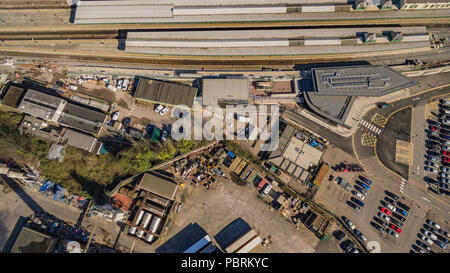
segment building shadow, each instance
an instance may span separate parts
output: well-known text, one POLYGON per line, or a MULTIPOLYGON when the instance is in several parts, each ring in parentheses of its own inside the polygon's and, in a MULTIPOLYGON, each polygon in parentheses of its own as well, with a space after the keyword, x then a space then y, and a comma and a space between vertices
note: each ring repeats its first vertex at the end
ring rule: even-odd
POLYGON ((8 185, 25 203, 33 212, 38 212, 42 213, 46 211, 27 194, 15 181, 10 178, 4 175, 1 176, 8 185))
POLYGON ((336 62, 318 63, 300 64, 296 64, 294 67, 295 70, 301 70, 299 71, 306 70, 310 70, 313 68, 335 67, 344 66, 350 66, 365 65, 369 65, 371 64, 367 61, 350 61, 346 62, 336 62))
POLYGON ((182 253, 196 242, 202 238, 207 235, 207 232, 200 226, 196 223, 189 224, 179 232, 164 243, 155 250, 156 253, 182 253))
POLYGON ((3 248, 2 252, 5 253, 9 253, 15 242, 22 228, 26 223, 27 222, 27 218, 22 216, 20 216, 14 227, 7 240, 3 248))

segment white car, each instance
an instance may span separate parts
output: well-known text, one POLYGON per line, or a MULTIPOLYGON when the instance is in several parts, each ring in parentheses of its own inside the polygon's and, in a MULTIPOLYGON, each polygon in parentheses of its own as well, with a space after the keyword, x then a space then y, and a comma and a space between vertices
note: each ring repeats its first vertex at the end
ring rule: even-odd
POLYGON ((383 213, 379 212, 378 212, 377 216, 382 219, 387 220, 385 221, 390 222, 390 217, 389 217, 383 213))
POLYGON ((397 233, 390 229, 386 229, 388 230, 386 232, 392 236, 396 238, 400 237, 399 236, 398 233, 397 233))
POLYGON ((432 244, 433 246, 433 241, 427 237, 426 237, 422 235, 418 235, 419 238, 427 244, 431 246, 432 244))
POLYGON ((387 205, 386 203, 386 207, 389 209, 393 212, 397 211, 396 210, 396 209, 393 205, 388 203, 387 205))
POLYGON ((115 112, 112 116, 112 120, 115 121, 117 121, 119 119, 120 113, 119 112, 115 112))
POLYGON ((159 104, 155 107, 154 111, 157 112, 161 112, 159 111, 163 110, 164 106, 159 104))
POLYGON ((347 218, 344 219, 346 220, 344 220, 347 225, 353 230, 356 228, 354 224, 347 218))
POLYGON ((159 112, 160 114, 161 115, 165 115, 169 110, 169 109, 167 106, 165 107, 159 112))
POLYGON ((429 231, 424 231, 423 233, 427 236, 431 238, 432 240, 436 240, 437 238, 437 236, 429 231))
POLYGON ((362 200, 364 200, 365 197, 363 197, 365 196, 360 193, 355 191, 352 191, 353 194, 362 200))

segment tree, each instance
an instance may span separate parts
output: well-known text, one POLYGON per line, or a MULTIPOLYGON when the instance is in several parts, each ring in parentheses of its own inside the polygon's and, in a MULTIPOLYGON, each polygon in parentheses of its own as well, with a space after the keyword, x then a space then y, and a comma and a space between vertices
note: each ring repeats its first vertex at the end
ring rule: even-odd
POLYGON ((176 142, 176 146, 178 150, 181 154, 186 153, 194 149, 195 147, 196 146, 194 141, 192 140, 188 140, 182 139, 176 142))
POLYGON ((159 152, 158 157, 161 161, 164 161, 169 160, 175 157, 177 153, 177 150, 173 145, 169 144, 166 146, 159 152))

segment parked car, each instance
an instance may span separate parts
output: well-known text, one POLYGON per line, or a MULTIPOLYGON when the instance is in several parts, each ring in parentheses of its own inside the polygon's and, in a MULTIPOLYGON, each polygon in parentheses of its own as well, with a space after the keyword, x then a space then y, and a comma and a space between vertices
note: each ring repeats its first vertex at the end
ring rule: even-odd
POLYGON ((402 202, 398 202, 398 204, 397 205, 406 211, 409 212, 410 208, 411 207, 409 207, 403 203, 402 202))
POLYGON ((443 156, 441 157, 444 162, 449 163, 450 163, 450 158, 443 156))
POLYGON ((169 107, 165 106, 159 113, 161 114, 159 115, 164 115, 169 111, 169 107))
POLYGON ((420 239, 430 246, 433 245, 433 241, 430 239, 426 237, 419 233, 418 236, 419 240, 420 239))
POLYGON ((440 172, 439 175, 440 177, 449 178, 450 178, 450 174, 442 172, 440 172))
POLYGON ((111 119, 114 121, 117 121, 119 118, 120 117, 120 113, 117 111, 115 112, 114 112, 111 119))
POLYGON ((416 244, 422 248, 428 251, 432 250, 430 248, 430 247, 421 241, 420 240, 416 240, 416 244))
POLYGON ((369 189, 370 191, 370 186, 367 185, 359 181, 355 181, 356 184, 368 191, 369 189))
POLYGON ((448 172, 446 173, 450 172, 450 168, 449 167, 441 166, 440 169, 442 172, 448 172))
POLYGON ((437 236, 433 233, 429 231, 421 229, 421 232, 425 235, 429 237, 433 240, 436 240, 437 238, 437 236))
POLYGON ((357 205, 349 201, 347 201, 347 204, 351 207, 357 211, 360 211, 361 208, 357 205))
POLYGON ((366 241, 367 240, 366 238, 359 230, 355 229, 356 230, 353 230, 357 237, 361 239, 362 241, 366 241))
POLYGON ((436 230, 432 227, 426 224, 424 224, 423 227, 427 230, 431 232, 435 232, 436 230))
MULTIPOLYGON (((375 222, 376 222, 382 226, 385 227, 387 226, 387 223, 379 218, 378 218, 374 216, 373 218, 375 222)), ((387 215, 386 217, 388 218, 387 215)))
POLYGON ((378 212, 377 215, 378 217, 388 222, 390 222, 390 217, 389 217, 386 215, 380 212, 378 212))
POLYGON ((370 223, 371 225, 382 233, 386 232, 385 231, 384 228, 379 225, 376 223, 372 221, 370 223))
POLYGON ((425 253, 425 251, 416 245, 414 245, 416 244, 412 245, 412 249, 420 253, 425 253))
POLYGON ((448 239, 443 236, 439 234, 437 235, 437 239, 448 245, 450 242, 448 239))
POLYGON ((400 235, 391 229, 387 229, 386 232, 392 236, 396 238, 400 237, 398 236, 400 235))
POLYGON ((356 204, 361 207, 364 207, 364 203, 356 198, 352 197, 349 199, 356 204))
POLYGON ((364 189, 356 185, 354 185, 354 188, 361 193, 365 195, 367 195, 368 192, 364 189))
POLYGON ((440 160, 436 157, 428 155, 427 155, 424 157, 428 160, 435 162, 439 162, 440 160))
POLYGON ((443 183, 448 184, 449 183, 449 179, 441 177, 439 177, 439 181, 443 183))
POLYGON ((355 244, 351 240, 347 240, 342 243, 341 242, 341 247, 346 253, 350 253, 353 248, 354 248, 355 244))
POLYGON ((164 107, 164 106, 160 104, 156 104, 158 105, 155 105, 154 111, 158 113, 165 108, 164 107))
POLYGON ((341 217, 343 220, 352 230, 356 228, 355 226, 351 221, 351 220, 344 216, 341 217))
POLYGON ((440 229, 439 228, 438 233, 447 237, 449 237, 447 231, 440 229))
POLYGON ((389 210, 383 207, 378 208, 381 209, 379 210, 389 216, 392 216, 392 212, 389 210))
POLYGON ((436 168, 439 166, 437 164, 430 161, 425 161, 425 164, 428 166, 436 168))
POLYGON ((395 231, 399 233, 403 232, 401 231, 403 230, 398 227, 392 224, 390 224, 389 227, 390 228, 395 231))
POLYGON ((392 215, 394 217, 403 222, 406 221, 406 220, 407 219, 402 216, 394 212, 392 215))
POLYGON ((404 224, 400 221, 394 218, 391 218, 391 222, 396 225, 400 227, 404 226, 402 225, 404 224))
POLYGON ((425 171, 433 173, 438 173, 437 169, 432 168, 427 166, 425 166, 424 169, 425 171))
POLYGON ((335 230, 334 233, 333 233, 337 240, 339 241, 341 240, 346 236, 344 232, 340 230, 335 230))
POLYGON ((387 195, 392 198, 396 201, 400 200, 399 199, 399 197, 391 192, 390 192, 386 190, 385 193, 387 195))
POLYGON ((442 249, 447 250, 448 246, 447 248, 447 245, 440 241, 436 241, 436 244, 442 248, 442 249))
POLYGON ((409 214, 407 212, 399 208, 397 208, 397 212, 401 213, 402 215, 406 216, 409 214))
POLYGON ((436 223, 429 219, 426 219, 425 222, 426 223, 431 226, 432 226, 437 229, 439 230, 440 229, 440 225, 436 224, 436 223))
POLYGON ((356 196, 362 200, 364 200, 365 196, 364 198, 364 195, 359 192, 352 190, 351 193, 356 196))
POLYGON ((386 197, 383 199, 389 203, 393 204, 394 206, 398 203, 397 202, 390 198, 386 196, 386 197))
POLYGON ((360 179, 365 183, 369 185, 372 185, 372 181, 371 181, 368 179, 362 176, 358 176, 359 178, 360 179))

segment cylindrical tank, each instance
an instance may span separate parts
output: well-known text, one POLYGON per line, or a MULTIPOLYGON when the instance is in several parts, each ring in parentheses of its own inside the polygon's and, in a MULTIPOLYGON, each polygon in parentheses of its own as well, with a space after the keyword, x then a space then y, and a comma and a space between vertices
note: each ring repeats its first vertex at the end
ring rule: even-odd
POLYGON ((140 238, 144 235, 144 231, 142 230, 138 230, 136 234, 137 237, 140 238))
POLYGON ((149 230, 153 233, 155 233, 158 228, 161 221, 161 218, 155 216, 150 226, 149 230))
POLYGON ((149 233, 145 236, 145 240, 149 243, 151 243, 154 237, 155 236, 149 233))
POLYGON ((136 231, 137 228, 133 226, 132 228, 131 226, 128 233, 132 235, 134 235, 136 231))
POLYGON ((140 222, 144 215, 145 211, 141 210, 139 213, 137 219, 136 217, 135 225, 139 225, 140 222))
POLYGON ((149 224, 152 217, 152 214, 148 213, 145 213, 145 214, 142 221, 141 227, 145 228, 143 229, 147 228, 148 224, 149 224))

